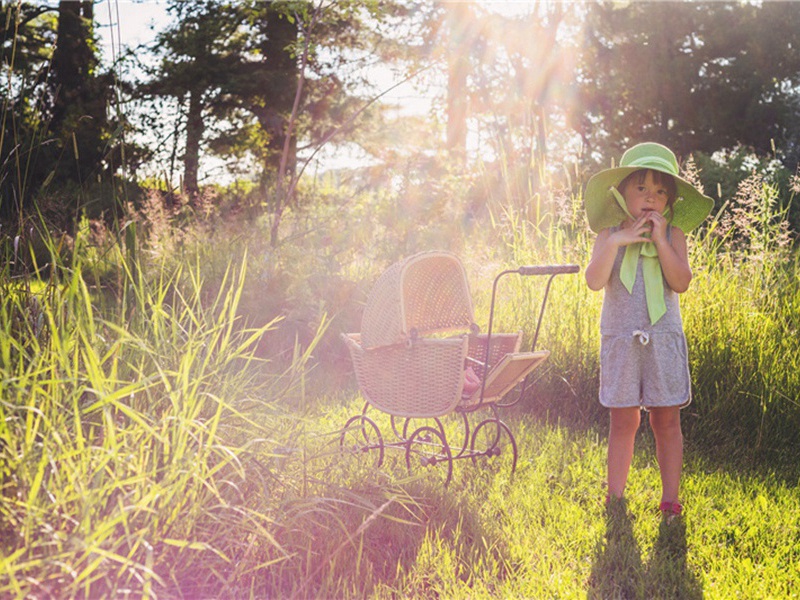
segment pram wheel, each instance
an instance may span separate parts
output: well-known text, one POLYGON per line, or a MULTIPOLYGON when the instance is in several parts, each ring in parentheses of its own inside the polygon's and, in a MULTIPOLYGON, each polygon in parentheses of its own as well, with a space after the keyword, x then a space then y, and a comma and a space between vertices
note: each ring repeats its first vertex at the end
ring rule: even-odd
POLYGON ((344 426, 340 435, 340 449, 355 456, 363 457, 374 449, 378 451, 374 466, 381 467, 384 457, 384 442, 378 426, 373 420, 363 414, 351 417, 344 426))
POLYGON ((453 461, 451 450, 444 435, 439 429, 428 426, 422 426, 413 431, 407 440, 406 453, 406 463, 409 474, 413 474, 415 468, 424 468, 428 471, 436 471, 443 481, 443 485, 448 485, 452 477, 453 461))
POLYGON ((518 451, 515 439, 509 427, 504 423, 495 417, 481 422, 476 426, 472 436, 470 451, 473 463, 477 463, 479 458, 496 459, 504 464, 507 460, 511 460, 511 475, 515 472, 518 451), (510 453, 510 459, 498 458, 510 453))
MULTIPOLYGON (((414 432, 416 429, 421 428, 423 423, 430 422, 428 419, 406 418, 405 419, 402 430, 401 439, 407 442, 410 437, 409 434, 414 432)), ((441 439, 446 439, 444 431, 444 426, 439 418, 432 418, 441 439)))

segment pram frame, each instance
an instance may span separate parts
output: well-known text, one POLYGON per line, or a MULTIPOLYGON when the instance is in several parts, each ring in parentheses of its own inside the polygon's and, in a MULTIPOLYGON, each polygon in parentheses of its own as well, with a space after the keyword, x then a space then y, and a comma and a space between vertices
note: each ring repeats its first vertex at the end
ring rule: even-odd
MULTIPOLYGON (((356 430, 355 443, 350 449, 358 453, 378 451, 375 466, 381 467, 388 448, 404 451, 407 470, 412 473, 416 456, 422 466, 445 465, 444 486, 451 481, 454 461, 467 458, 477 464, 478 458, 499 456, 501 438, 506 437, 511 449, 511 474, 515 472, 518 455, 517 444, 512 430, 500 419, 499 408, 516 405, 524 395, 531 372, 548 357, 549 352, 536 349, 551 284, 556 275, 579 272, 578 265, 523 266, 502 271, 494 278, 487 333, 482 335, 472 316, 472 306, 463 266, 456 256, 445 252, 431 252, 415 255, 390 267, 378 281, 368 300, 361 334, 341 334, 351 354, 361 392, 367 400, 361 412, 348 419, 340 435, 340 447, 347 449, 346 438, 356 430), (399 307, 392 306, 389 312, 400 315, 400 322, 390 324, 388 337, 383 331, 365 336, 371 344, 368 348, 362 341, 365 331, 380 313, 377 303, 369 304, 375 293, 384 299, 392 294, 386 288, 404 267, 424 260, 444 258, 457 263, 462 275, 466 300, 441 323, 434 320, 426 324, 423 333, 406 320, 402 299, 399 307), (446 349, 450 361, 445 369, 448 379, 458 364, 458 382, 449 382, 449 390, 457 385, 456 399, 441 403, 431 410, 404 407, 403 400, 387 403, 365 373, 380 372, 373 379, 392 379, 392 374, 364 368, 365 355, 372 359, 383 353, 386 365, 414 362, 414 348, 436 353, 440 349, 446 349), (548 276, 530 352, 519 352, 521 333, 497 333, 493 331, 497 290, 500 279, 511 274, 526 276, 548 276), (460 446, 451 446, 440 417, 453 414, 461 417, 463 440, 460 446), (462 399, 464 361, 474 364, 481 381, 480 389, 466 399, 462 399), (392 440, 388 439, 375 420, 366 414, 370 406, 390 416, 392 440), (443 339, 427 339, 424 334, 468 329, 469 334, 443 339), (471 427, 470 414, 487 407, 491 414, 471 427), (502 401, 521 382, 522 386, 515 400, 508 402, 502 401), (489 436, 482 447, 477 446, 481 431, 489 436), (424 419, 426 424, 412 426, 412 421, 424 419), (406 419, 401 427, 396 419, 406 419)), ((429 374, 425 378, 425 361, 416 363, 427 382, 435 378, 429 374)), ((404 293, 403 283, 397 287, 404 293)))

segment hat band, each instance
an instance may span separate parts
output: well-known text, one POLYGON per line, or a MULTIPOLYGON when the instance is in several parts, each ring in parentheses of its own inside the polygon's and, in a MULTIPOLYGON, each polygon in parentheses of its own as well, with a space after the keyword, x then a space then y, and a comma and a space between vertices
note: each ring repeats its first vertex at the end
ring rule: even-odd
POLYGON ((653 156, 647 156, 632 161, 627 165, 620 165, 623 166, 633 167, 652 168, 657 170, 666 172, 673 175, 677 175, 677 170, 672 162, 664 158, 653 156))

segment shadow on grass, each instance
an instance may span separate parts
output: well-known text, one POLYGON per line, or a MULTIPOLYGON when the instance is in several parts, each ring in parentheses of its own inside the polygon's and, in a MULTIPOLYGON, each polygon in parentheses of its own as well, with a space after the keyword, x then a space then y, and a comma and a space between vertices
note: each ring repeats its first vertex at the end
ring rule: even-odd
POLYGON ((660 524, 658 537, 654 546, 649 560, 645 578, 647 598, 662 598, 694 600, 703 599, 703 592, 700 582, 687 566, 686 524, 682 518, 677 518, 669 523, 664 520, 660 524))
POLYGON ((644 567, 640 550, 633 533, 632 519, 625 499, 612 499, 606 509, 606 536, 599 542, 589 582, 588 598, 593 599, 636 599, 644 597, 644 567))
POLYGON ((632 518, 624 499, 611 501, 606 512, 606 535, 599 543, 589 583, 588 598, 601 599, 637 600, 642 599, 699 600, 703 598, 703 591, 699 581, 687 566, 687 549, 685 520, 678 518, 669 523, 662 521, 659 528, 659 533, 647 564, 643 564, 641 552, 633 533, 632 518))
POLYGON ((494 532, 486 528, 468 493, 457 488, 443 488, 439 483, 421 479, 408 479, 396 486, 356 480, 350 489, 332 485, 325 486, 325 493, 287 502, 275 539, 287 558, 265 570, 255 596, 293 599, 368 597, 375 593, 396 597, 442 597, 455 581, 468 582, 478 568, 485 569, 487 564, 495 565, 495 578, 507 578, 510 559, 503 540, 487 545, 487 540, 494 540, 494 532), (459 557, 451 565, 449 561, 451 556, 459 557), (438 564, 441 555, 446 566, 438 564))

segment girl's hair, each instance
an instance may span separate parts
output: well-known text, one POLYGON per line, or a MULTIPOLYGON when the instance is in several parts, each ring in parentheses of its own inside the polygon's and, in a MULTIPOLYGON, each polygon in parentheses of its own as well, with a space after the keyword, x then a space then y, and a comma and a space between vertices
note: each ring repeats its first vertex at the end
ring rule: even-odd
POLYGON ((649 171, 652 175, 653 182, 657 185, 662 186, 667 190, 668 197, 667 206, 670 210, 670 214, 677 197, 677 186, 673 177, 666 173, 650 169, 640 169, 630 174, 623 179, 617 189, 623 194, 627 185, 631 182, 635 180, 637 184, 643 184, 649 171))

